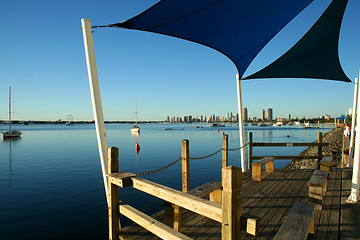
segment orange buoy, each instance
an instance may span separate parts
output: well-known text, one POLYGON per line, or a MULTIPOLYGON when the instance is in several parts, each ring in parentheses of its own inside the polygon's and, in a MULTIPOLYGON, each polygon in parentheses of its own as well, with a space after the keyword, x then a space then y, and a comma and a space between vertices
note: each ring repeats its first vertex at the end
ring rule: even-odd
POLYGON ((138 153, 140 150, 140 146, 137 142, 135 146, 136 153, 138 153))
POLYGON ((222 134, 224 135, 225 134, 223 130, 222 134))
POLYGON ((216 131, 219 132, 219 129, 216 131))

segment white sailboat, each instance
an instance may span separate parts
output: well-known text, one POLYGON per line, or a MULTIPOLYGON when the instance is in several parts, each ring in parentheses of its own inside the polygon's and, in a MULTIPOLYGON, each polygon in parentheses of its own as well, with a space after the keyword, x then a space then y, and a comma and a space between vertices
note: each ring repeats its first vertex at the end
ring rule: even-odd
POLYGON ((13 130, 11 127, 11 121, 12 123, 11 116, 11 87, 9 87, 9 131, 2 131, 3 137, 3 139, 9 138, 13 138, 20 137, 22 133, 23 132, 21 132, 17 130, 13 130))
POLYGON ((131 128, 131 132, 134 133, 140 133, 140 128, 141 127, 137 126, 137 99, 135 99, 135 118, 136 116, 135 124, 133 128, 131 128))

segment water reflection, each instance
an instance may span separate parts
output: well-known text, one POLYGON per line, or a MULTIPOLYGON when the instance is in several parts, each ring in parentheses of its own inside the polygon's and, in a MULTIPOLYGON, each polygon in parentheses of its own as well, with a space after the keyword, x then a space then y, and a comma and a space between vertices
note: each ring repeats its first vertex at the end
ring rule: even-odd
POLYGON ((22 138, 18 137, 16 138, 4 138, 3 141, 4 143, 8 143, 9 147, 9 156, 8 154, 9 158, 9 187, 12 188, 12 142, 15 142, 20 140, 22 138))

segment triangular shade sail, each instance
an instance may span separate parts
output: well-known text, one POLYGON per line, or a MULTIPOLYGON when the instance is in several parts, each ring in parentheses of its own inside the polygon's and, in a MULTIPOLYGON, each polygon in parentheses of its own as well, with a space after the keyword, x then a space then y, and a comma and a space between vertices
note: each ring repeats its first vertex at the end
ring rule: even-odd
POLYGON ((111 26, 148 31, 176 37, 199 43, 217 50, 225 55, 232 60, 235 64, 241 77, 251 62, 264 46, 287 24, 300 12, 314 0, 311 0, 221 0, 164 0, 159 2, 144 12, 124 22, 111 25, 111 26))
POLYGON ((303 78, 326 79, 351 82, 345 74, 339 62, 338 53, 338 45, 339 33, 344 12, 347 4, 347 0, 333 0, 333 1, 319 19, 307 33, 303 38, 281 57, 263 69, 256 73, 243 79, 284 78, 303 78))

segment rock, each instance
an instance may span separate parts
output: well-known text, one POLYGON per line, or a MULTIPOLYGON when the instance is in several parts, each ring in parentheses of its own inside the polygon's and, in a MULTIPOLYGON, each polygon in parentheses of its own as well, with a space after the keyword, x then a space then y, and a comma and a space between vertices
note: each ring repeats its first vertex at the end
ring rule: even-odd
MULTIPOLYGON (((322 140, 325 143, 329 143, 329 146, 323 147, 322 152, 323 156, 332 156, 333 160, 332 165, 337 166, 341 163, 343 143, 343 128, 337 128, 323 135, 322 140)), ((296 159, 283 168, 290 169, 294 169, 301 168, 299 169, 313 168, 317 168, 317 159, 296 159)), ((312 156, 317 155, 317 147, 309 147, 300 154, 300 156, 312 156)))

